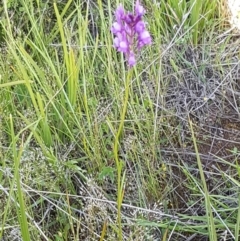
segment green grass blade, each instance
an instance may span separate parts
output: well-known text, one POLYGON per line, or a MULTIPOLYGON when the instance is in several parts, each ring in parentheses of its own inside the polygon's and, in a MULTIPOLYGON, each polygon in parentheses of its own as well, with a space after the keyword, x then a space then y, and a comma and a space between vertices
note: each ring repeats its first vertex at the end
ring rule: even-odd
POLYGON ((210 241, 217 241, 217 237, 214 220, 212 212, 211 203, 209 194, 204 174, 200 157, 198 150, 197 144, 195 136, 193 129, 192 121, 189 118, 190 129, 192 136, 192 138, 194 145, 197 161, 200 174, 204 192, 205 197, 205 204, 207 216, 208 226, 209 231, 209 235, 210 241))
POLYGON ((13 122, 11 114, 10 116, 11 134, 12 138, 12 142, 14 161, 14 177, 13 182, 15 182, 16 180, 17 186, 17 194, 16 192, 17 199, 19 203, 19 208, 17 205, 17 211, 19 223, 20 224, 22 237, 24 241, 31 241, 28 226, 27 216, 25 212, 26 212, 26 206, 24 200, 23 193, 21 185, 21 180, 19 170, 20 160, 22 155, 23 149, 23 143, 21 144, 20 149, 17 153, 16 146, 16 135, 15 137, 13 122))

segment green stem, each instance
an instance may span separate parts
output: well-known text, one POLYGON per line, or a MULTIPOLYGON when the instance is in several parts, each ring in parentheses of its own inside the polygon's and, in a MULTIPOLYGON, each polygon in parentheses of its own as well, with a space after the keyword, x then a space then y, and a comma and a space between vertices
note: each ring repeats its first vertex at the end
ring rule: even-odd
POLYGON ((124 125, 125 116, 126 116, 128 102, 129 96, 130 83, 133 70, 131 68, 128 72, 127 79, 125 83, 125 95, 122 112, 121 113, 121 117, 120 122, 117 133, 115 137, 114 146, 114 157, 116 162, 117 170, 117 216, 117 220, 119 228, 118 235, 119 241, 123 240, 122 239, 121 216, 121 207, 124 193, 123 186, 123 181, 121 181, 122 175, 122 168, 123 164, 122 163, 119 159, 118 153, 119 151, 119 143, 122 133, 124 125))

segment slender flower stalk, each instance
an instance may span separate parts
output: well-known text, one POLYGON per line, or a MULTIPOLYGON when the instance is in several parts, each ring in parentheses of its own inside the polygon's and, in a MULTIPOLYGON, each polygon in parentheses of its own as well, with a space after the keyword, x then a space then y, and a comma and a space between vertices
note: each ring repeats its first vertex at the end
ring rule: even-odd
POLYGON ((146 25, 142 18, 145 13, 145 10, 138 0, 137 0, 135 5, 135 9, 134 13, 126 13, 122 5, 119 6, 116 11, 115 14, 116 21, 113 24, 111 30, 115 36, 114 41, 114 47, 120 52, 124 53, 125 57, 128 62, 129 68, 135 65, 137 61, 136 58, 136 53, 140 52, 143 46, 151 44, 151 37, 149 33, 146 29, 146 25))
POLYGON ((113 24, 111 30, 115 37, 114 40, 114 46, 116 50, 123 53, 128 63, 129 68, 126 81, 125 79, 125 97, 123 103, 123 107, 120 118, 120 123, 117 132, 115 136, 114 145, 114 151, 113 149, 117 170, 117 204, 118 210, 117 214, 118 232, 118 240, 122 241, 121 207, 122 205, 124 194, 124 190, 125 172, 122 174, 124 163, 119 158, 118 151, 119 153, 119 145, 123 130, 125 117, 127 112, 127 108, 129 96, 130 85, 133 72, 133 67, 137 61, 136 54, 139 53, 143 46, 151 44, 151 37, 149 33, 146 29, 146 25, 142 18, 145 13, 145 10, 138 0, 137 0, 135 5, 135 9, 134 13, 125 13, 124 9, 121 4, 117 9, 115 13, 116 20, 113 24))
POLYGON ((121 113, 120 122, 117 132, 115 136, 114 145, 114 151, 113 149, 114 154, 114 158, 116 163, 117 171, 117 213, 118 233, 118 241, 122 241, 122 235, 121 212, 121 208, 123 200, 124 194, 124 184, 125 174, 122 175, 122 172, 124 164, 119 158, 118 151, 119 153, 119 144, 124 126, 124 122, 127 111, 127 107, 129 96, 129 87, 133 71, 131 68, 128 72, 127 79, 125 85, 125 96, 123 104, 123 108, 121 113))

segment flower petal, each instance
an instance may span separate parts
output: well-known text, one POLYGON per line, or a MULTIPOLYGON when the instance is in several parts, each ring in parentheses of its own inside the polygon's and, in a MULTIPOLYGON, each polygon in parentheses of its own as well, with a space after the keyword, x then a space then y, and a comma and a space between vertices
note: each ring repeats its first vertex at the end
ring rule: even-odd
POLYGON ((135 12, 137 16, 143 16, 145 14, 145 10, 141 4, 140 6, 139 0, 137 0, 135 6, 135 12))
POLYGON ((146 30, 144 31, 140 34, 139 39, 141 41, 145 44, 150 44, 151 42, 151 37, 148 31, 146 30))
POLYGON ((130 67, 134 66, 136 63, 136 61, 134 53, 132 53, 134 52, 130 53, 128 60, 128 63, 130 67))
POLYGON ((140 33, 144 31, 145 29, 145 23, 142 21, 138 21, 136 25, 135 26, 135 31, 138 33, 140 33))
POLYGON ((128 50, 128 45, 126 41, 121 41, 119 44, 119 51, 126 53, 128 50))
POLYGON ((120 42, 118 37, 115 37, 113 43, 114 41, 114 46, 115 48, 119 48, 120 42))
POLYGON ((125 13, 125 11, 122 5, 118 5, 120 6, 116 9, 115 15, 118 22, 121 22, 119 21, 123 20, 125 13))
POLYGON ((114 34, 121 31, 122 27, 120 23, 116 22, 114 22, 111 31, 112 29, 112 33, 114 33, 114 34))

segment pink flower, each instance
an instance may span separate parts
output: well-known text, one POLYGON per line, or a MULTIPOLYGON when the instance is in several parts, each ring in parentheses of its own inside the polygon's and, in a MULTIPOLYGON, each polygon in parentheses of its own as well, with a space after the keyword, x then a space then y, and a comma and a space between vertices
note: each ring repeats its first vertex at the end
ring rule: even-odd
POLYGON ((135 6, 135 13, 139 16, 143 16, 145 13, 145 8, 144 10, 143 6, 140 5, 139 0, 137 0, 135 6))
POLYGON ((144 31, 145 29, 145 23, 142 21, 138 21, 135 26, 135 31, 138 33, 140 33, 144 31))
POLYGON ((120 5, 117 9, 115 13, 116 19, 119 23, 122 19, 123 17, 124 19, 124 9, 121 4, 120 5))
POLYGON ((112 30, 113 33, 117 33, 121 31, 121 26, 122 28, 121 24, 117 23, 119 22, 114 22, 111 30, 112 30))
POLYGON ((119 52, 123 52, 127 60, 130 67, 134 66, 136 63, 135 52, 139 52, 143 46, 151 44, 151 37, 149 33, 146 29, 146 26, 141 17, 145 14, 145 10, 138 0, 137 0, 135 6, 135 13, 125 13, 124 9, 121 4, 115 12, 116 22, 113 23, 111 30, 115 36, 114 41, 114 46, 119 52))
POLYGON ((133 66, 137 63, 136 62, 135 56, 133 52, 132 52, 129 54, 128 61, 129 66, 133 66))

